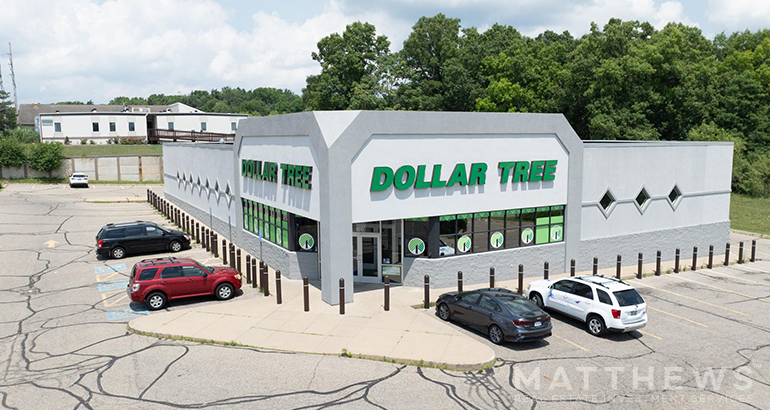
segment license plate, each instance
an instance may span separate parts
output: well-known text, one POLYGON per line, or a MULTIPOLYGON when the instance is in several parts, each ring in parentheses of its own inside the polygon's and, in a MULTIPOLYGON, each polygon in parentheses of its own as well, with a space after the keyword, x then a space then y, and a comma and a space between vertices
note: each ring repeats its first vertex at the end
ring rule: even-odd
POLYGON ((535 322, 534 325, 534 327, 538 327, 542 326, 542 322, 535 322))
POLYGON ((130 298, 131 292, 129 287, 127 287, 126 291, 129 298, 130 298))
POLYGON ((630 316, 635 316, 637 315, 639 311, 632 311, 631 313, 630 311, 630 316))

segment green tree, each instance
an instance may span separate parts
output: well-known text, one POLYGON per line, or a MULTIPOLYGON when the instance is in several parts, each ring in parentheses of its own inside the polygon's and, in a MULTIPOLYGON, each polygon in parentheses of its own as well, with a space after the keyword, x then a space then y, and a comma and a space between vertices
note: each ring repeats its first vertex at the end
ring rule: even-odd
POLYGON ((346 27, 342 35, 335 33, 321 39, 317 45, 318 51, 312 53, 312 59, 321 64, 321 73, 307 77, 307 84, 303 92, 303 99, 310 110, 342 110, 351 108, 351 100, 355 97, 355 108, 365 107, 376 108, 378 95, 378 79, 375 74, 381 58, 389 53, 390 42, 384 35, 377 36, 375 27, 368 23, 355 22, 346 27))
POLYGON ((44 172, 51 172, 60 168, 63 157, 63 151, 62 144, 58 143, 39 143, 30 146, 29 159, 29 165, 32 169, 44 172))
POLYGON ((27 160, 24 147, 20 142, 15 139, 9 138, 0 139, 0 167, 14 167, 18 168, 23 166, 27 160))
POLYGON ((8 92, 0 90, 0 133, 3 133, 4 131, 16 128, 16 112, 8 92))

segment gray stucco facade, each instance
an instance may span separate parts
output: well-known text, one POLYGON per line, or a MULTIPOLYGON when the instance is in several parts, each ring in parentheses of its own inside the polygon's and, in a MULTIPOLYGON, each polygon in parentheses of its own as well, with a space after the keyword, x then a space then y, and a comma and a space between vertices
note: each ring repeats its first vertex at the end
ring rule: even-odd
MULTIPOLYGON (((263 259, 288 277, 320 279, 324 301, 338 304, 337 281, 353 282, 361 279, 352 272, 359 262, 352 258, 355 244, 354 224, 383 221, 408 221, 452 215, 464 215, 510 209, 564 209, 558 221, 558 242, 510 248, 462 252, 442 257, 408 254, 409 232, 401 232, 400 280, 407 286, 422 286, 424 274, 430 275, 433 286, 448 286, 456 281, 456 271, 463 270, 467 283, 486 282, 490 266, 494 266, 498 280, 514 279, 519 264, 524 265, 527 276, 540 275, 547 260, 553 273, 564 272, 574 258, 580 270, 590 268, 592 257, 598 257, 602 266, 613 266, 617 253, 628 259, 643 251, 654 262, 654 251, 724 243, 729 233, 729 197, 732 144, 670 143, 583 143, 561 114, 397 112, 346 111, 342 112, 309 112, 241 120, 234 144, 168 144, 164 149, 167 196, 190 214, 208 216, 211 200, 196 184, 198 177, 214 172, 220 185, 227 184, 229 192, 212 213, 220 227, 227 229, 229 217, 236 245, 257 256, 261 245, 247 213, 244 203, 258 203, 294 218, 317 221, 317 252, 302 252, 294 237, 278 230, 278 243, 262 242, 263 259), (379 191, 375 187, 375 167, 395 169, 405 165, 431 170, 441 183, 464 164, 486 164, 485 175, 476 186, 393 187, 379 191), (553 159, 552 179, 505 184, 502 163, 553 159), (276 180, 255 178, 243 169, 249 159, 281 166, 291 163, 309 169, 306 187, 297 187, 282 179, 286 169, 276 169, 276 180), (190 163, 191 149, 205 156, 212 152, 230 159, 190 163), (179 167, 189 167, 179 175, 193 175, 188 194, 175 179, 179 167), (606 208, 600 203, 605 192, 610 191, 614 202, 606 208), (641 207, 633 202, 643 188, 648 200, 641 207), (673 186, 682 194, 674 202, 666 199, 673 186), (713 159, 708 166, 692 155, 713 159)), ((383 257, 383 231, 368 236, 378 238, 375 258, 383 257)), ((347 286, 346 300, 353 300, 353 286, 347 286)), ((401 182, 406 183, 410 177, 407 169, 401 182)), ((427 251, 439 249, 434 240, 427 251)))

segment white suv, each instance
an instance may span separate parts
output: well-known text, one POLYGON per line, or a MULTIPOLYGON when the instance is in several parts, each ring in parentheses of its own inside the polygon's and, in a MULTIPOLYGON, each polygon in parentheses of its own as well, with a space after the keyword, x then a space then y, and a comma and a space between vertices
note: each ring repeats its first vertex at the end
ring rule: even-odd
POLYGON ((588 331, 595 336, 599 336, 609 331, 629 332, 644 327, 647 323, 646 304, 640 294, 631 286, 619 279, 598 275, 573 277, 556 280, 540 280, 532 282, 526 290, 526 296, 541 308, 548 308, 576 318, 586 323, 588 331))

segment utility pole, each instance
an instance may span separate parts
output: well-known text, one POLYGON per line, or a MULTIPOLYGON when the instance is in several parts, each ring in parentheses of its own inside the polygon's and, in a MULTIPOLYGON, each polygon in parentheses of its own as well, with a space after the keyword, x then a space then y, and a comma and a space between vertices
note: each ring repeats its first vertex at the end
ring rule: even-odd
POLYGON ((19 111, 17 95, 15 76, 13 63, 12 56, 12 51, 11 44, 9 41, 9 63, 13 89, 14 98, 14 102, 16 115, 16 124, 18 129, 19 117, 19 111))
POLYGON ((2 74, 2 65, 0 62, 0 91, 5 91, 3 83, 2 74))

